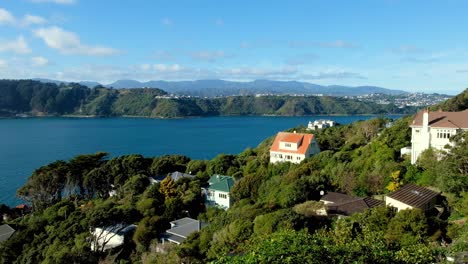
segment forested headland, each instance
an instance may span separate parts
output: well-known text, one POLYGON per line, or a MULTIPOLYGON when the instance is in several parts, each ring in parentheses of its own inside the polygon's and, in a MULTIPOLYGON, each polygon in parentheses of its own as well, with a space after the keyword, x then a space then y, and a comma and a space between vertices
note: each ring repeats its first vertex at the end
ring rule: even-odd
MULTIPOLYGON (((221 154, 211 160, 194 160, 184 156, 144 157, 138 154, 111 158, 105 153, 81 155, 67 161, 56 161, 35 170, 23 187, 16 194, 33 206, 33 212, 5 221, 18 230, 11 238, 0 245, 0 263, 267 263, 433 263, 444 262, 446 257, 468 251, 468 132, 461 133, 451 139, 454 145, 441 155, 430 150, 423 153, 417 164, 412 165, 408 156, 400 156, 400 148, 410 145, 412 116, 408 116, 394 121, 392 126, 387 127, 389 120, 380 118, 314 131, 322 152, 297 164, 285 163, 269 164, 269 150, 273 137, 267 139, 254 148, 250 148, 237 155, 221 154), (341 219, 316 215, 321 190, 340 192, 360 197, 384 195, 408 183, 415 183, 441 192, 443 210, 439 213, 426 213, 417 209, 396 212, 389 207, 379 207, 341 219), (235 201, 228 211, 204 206, 200 191, 212 174, 231 175, 237 180, 230 194, 235 201), (91 251, 90 230, 96 227, 111 226, 122 223, 138 225, 135 232, 122 247, 104 251, 91 251), (210 223, 200 231, 191 235, 179 246, 167 246, 164 252, 158 251, 159 237, 169 226, 170 221, 187 216, 210 223), (174 182, 170 177, 158 184, 150 184, 147 176, 164 175, 174 171, 189 172, 197 176, 192 179, 184 178, 174 182), (116 196, 108 195, 114 189, 116 196)), ((457 107, 462 100, 457 97, 443 104, 457 107)), ((1 213, 19 213, 14 209, 0 206, 1 213)), ((303 126, 290 129, 307 133, 303 126)))
POLYGON ((337 97, 323 96, 319 97, 311 96, 235 96, 215 98, 170 98, 165 91, 154 88, 113 89, 100 86, 89 88, 75 83, 63 84, 59 85, 30 80, 0 80, 0 117, 13 117, 17 115, 44 116, 57 116, 68 115, 106 117, 133 116, 160 118, 170 118, 204 116, 260 115, 300 116, 307 115, 397 114, 407 114, 416 112, 416 107, 400 108, 392 104, 385 105, 365 102, 337 97))

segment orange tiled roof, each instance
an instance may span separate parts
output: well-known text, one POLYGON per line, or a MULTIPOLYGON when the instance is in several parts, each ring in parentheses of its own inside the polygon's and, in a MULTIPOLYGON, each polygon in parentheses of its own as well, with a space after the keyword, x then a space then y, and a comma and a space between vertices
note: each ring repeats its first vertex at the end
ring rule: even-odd
MULTIPOLYGON (((441 111, 429 112, 429 127, 448 128, 461 128, 468 129, 468 109, 463 111, 457 112, 443 112, 441 111)), ((423 114, 425 110, 421 110, 423 111, 418 112, 415 117, 413 121, 412 126, 422 126, 423 114)))
POLYGON ((288 134, 283 136, 281 140, 282 142, 295 143, 299 143, 303 138, 304 134, 298 133, 288 133, 288 134))
POLYGON ((270 151, 278 152, 293 153, 300 154, 304 154, 306 153, 309 146, 313 139, 314 135, 312 134, 295 133, 283 132, 279 132, 276 137, 270 149, 270 151), (289 150, 281 149, 280 146, 280 142, 286 142, 295 143, 299 142, 302 137, 302 143, 298 148, 297 150, 289 150))

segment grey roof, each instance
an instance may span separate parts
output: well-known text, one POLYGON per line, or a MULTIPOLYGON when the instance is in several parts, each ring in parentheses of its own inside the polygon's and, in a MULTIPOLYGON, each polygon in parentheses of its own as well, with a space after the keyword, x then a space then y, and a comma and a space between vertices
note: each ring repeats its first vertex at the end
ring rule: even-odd
POLYGON ((163 234, 163 238, 170 241, 175 243, 180 244, 185 240, 185 238, 177 235, 171 234, 166 232, 166 233, 163 234))
POLYGON ((171 173, 170 176, 174 181, 176 181, 182 178, 195 178, 195 176, 190 174, 179 172, 178 171, 171 173))
POLYGON ((202 228, 208 224, 191 218, 186 217, 181 219, 180 219, 170 222, 173 227, 170 229, 166 230, 166 233, 165 238, 168 239, 168 235, 174 239, 171 240, 174 240, 180 243, 191 234, 198 231, 202 228), (178 241, 177 239, 182 239, 182 241, 178 241))
POLYGON ((197 221, 197 220, 187 217, 183 217, 185 218, 178 219, 170 222, 172 224, 170 225, 180 226, 197 221))
POLYGON ((0 243, 5 241, 9 239, 13 234, 16 231, 10 225, 6 224, 0 226, 0 243))
POLYGON ((167 177, 169 176, 170 177, 175 181, 176 181, 182 178, 195 178, 195 176, 190 174, 184 173, 177 171, 170 173, 166 175, 162 175, 153 177, 156 181, 160 181, 159 182, 163 180, 167 177))
POLYGON ((406 184, 398 190, 388 195, 388 197, 392 198, 410 206, 418 208, 422 207, 429 202, 434 198, 440 194, 440 193, 433 191, 423 187, 412 184, 406 184))

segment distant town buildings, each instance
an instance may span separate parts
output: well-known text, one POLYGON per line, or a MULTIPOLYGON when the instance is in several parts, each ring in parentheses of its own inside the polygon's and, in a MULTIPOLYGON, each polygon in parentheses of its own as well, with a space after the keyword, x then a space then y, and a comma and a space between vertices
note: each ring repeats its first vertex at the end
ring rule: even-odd
POLYGON ((276 137, 270 149, 270 163, 282 162, 286 162, 299 163, 306 158, 319 153, 320 150, 313 134, 295 133, 283 132, 279 132, 276 137))
POLYGON ((356 99, 360 101, 367 102, 372 102, 378 104, 393 104, 400 108, 403 108, 407 106, 421 107, 433 105, 437 104, 451 98, 451 96, 439 94, 412 93, 395 95, 391 95, 378 93, 374 93, 372 94, 361 95, 353 96, 344 96, 344 98, 352 99, 356 99))
POLYGON ((412 130, 411 163, 415 164, 420 154, 425 150, 431 147, 440 150, 444 149, 445 145, 450 144, 450 137, 463 131, 468 131, 468 109, 460 112, 445 112, 439 111, 431 112, 424 110, 417 113, 411 126, 412 130))
POLYGON ((332 120, 328 120, 321 119, 317 120, 313 121, 315 122, 309 121, 308 125, 307 130, 314 130, 326 128, 335 126, 336 124, 336 122, 332 120))

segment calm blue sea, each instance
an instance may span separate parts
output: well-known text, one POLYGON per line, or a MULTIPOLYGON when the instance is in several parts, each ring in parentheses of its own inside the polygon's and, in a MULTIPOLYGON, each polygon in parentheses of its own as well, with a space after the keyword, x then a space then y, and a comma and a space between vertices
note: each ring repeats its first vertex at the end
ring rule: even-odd
MULTIPOLYGON (((255 147, 266 138, 275 134, 279 131, 300 125, 307 125, 309 120, 322 119, 331 119, 343 124, 371 118, 373 116, 310 116, 308 117, 219 117, 175 119, 115 118, 102 119, 96 118, 44 118, 0 119, 0 202, 12 206, 22 202, 15 197, 16 189, 23 185, 34 169, 59 159, 65 160, 80 154, 102 151, 108 152, 113 156, 135 153, 150 157, 168 154, 180 154, 188 156, 194 159, 210 159, 221 153, 236 154, 249 147, 255 147)), ((389 116, 394 119, 400 116, 389 116)))

